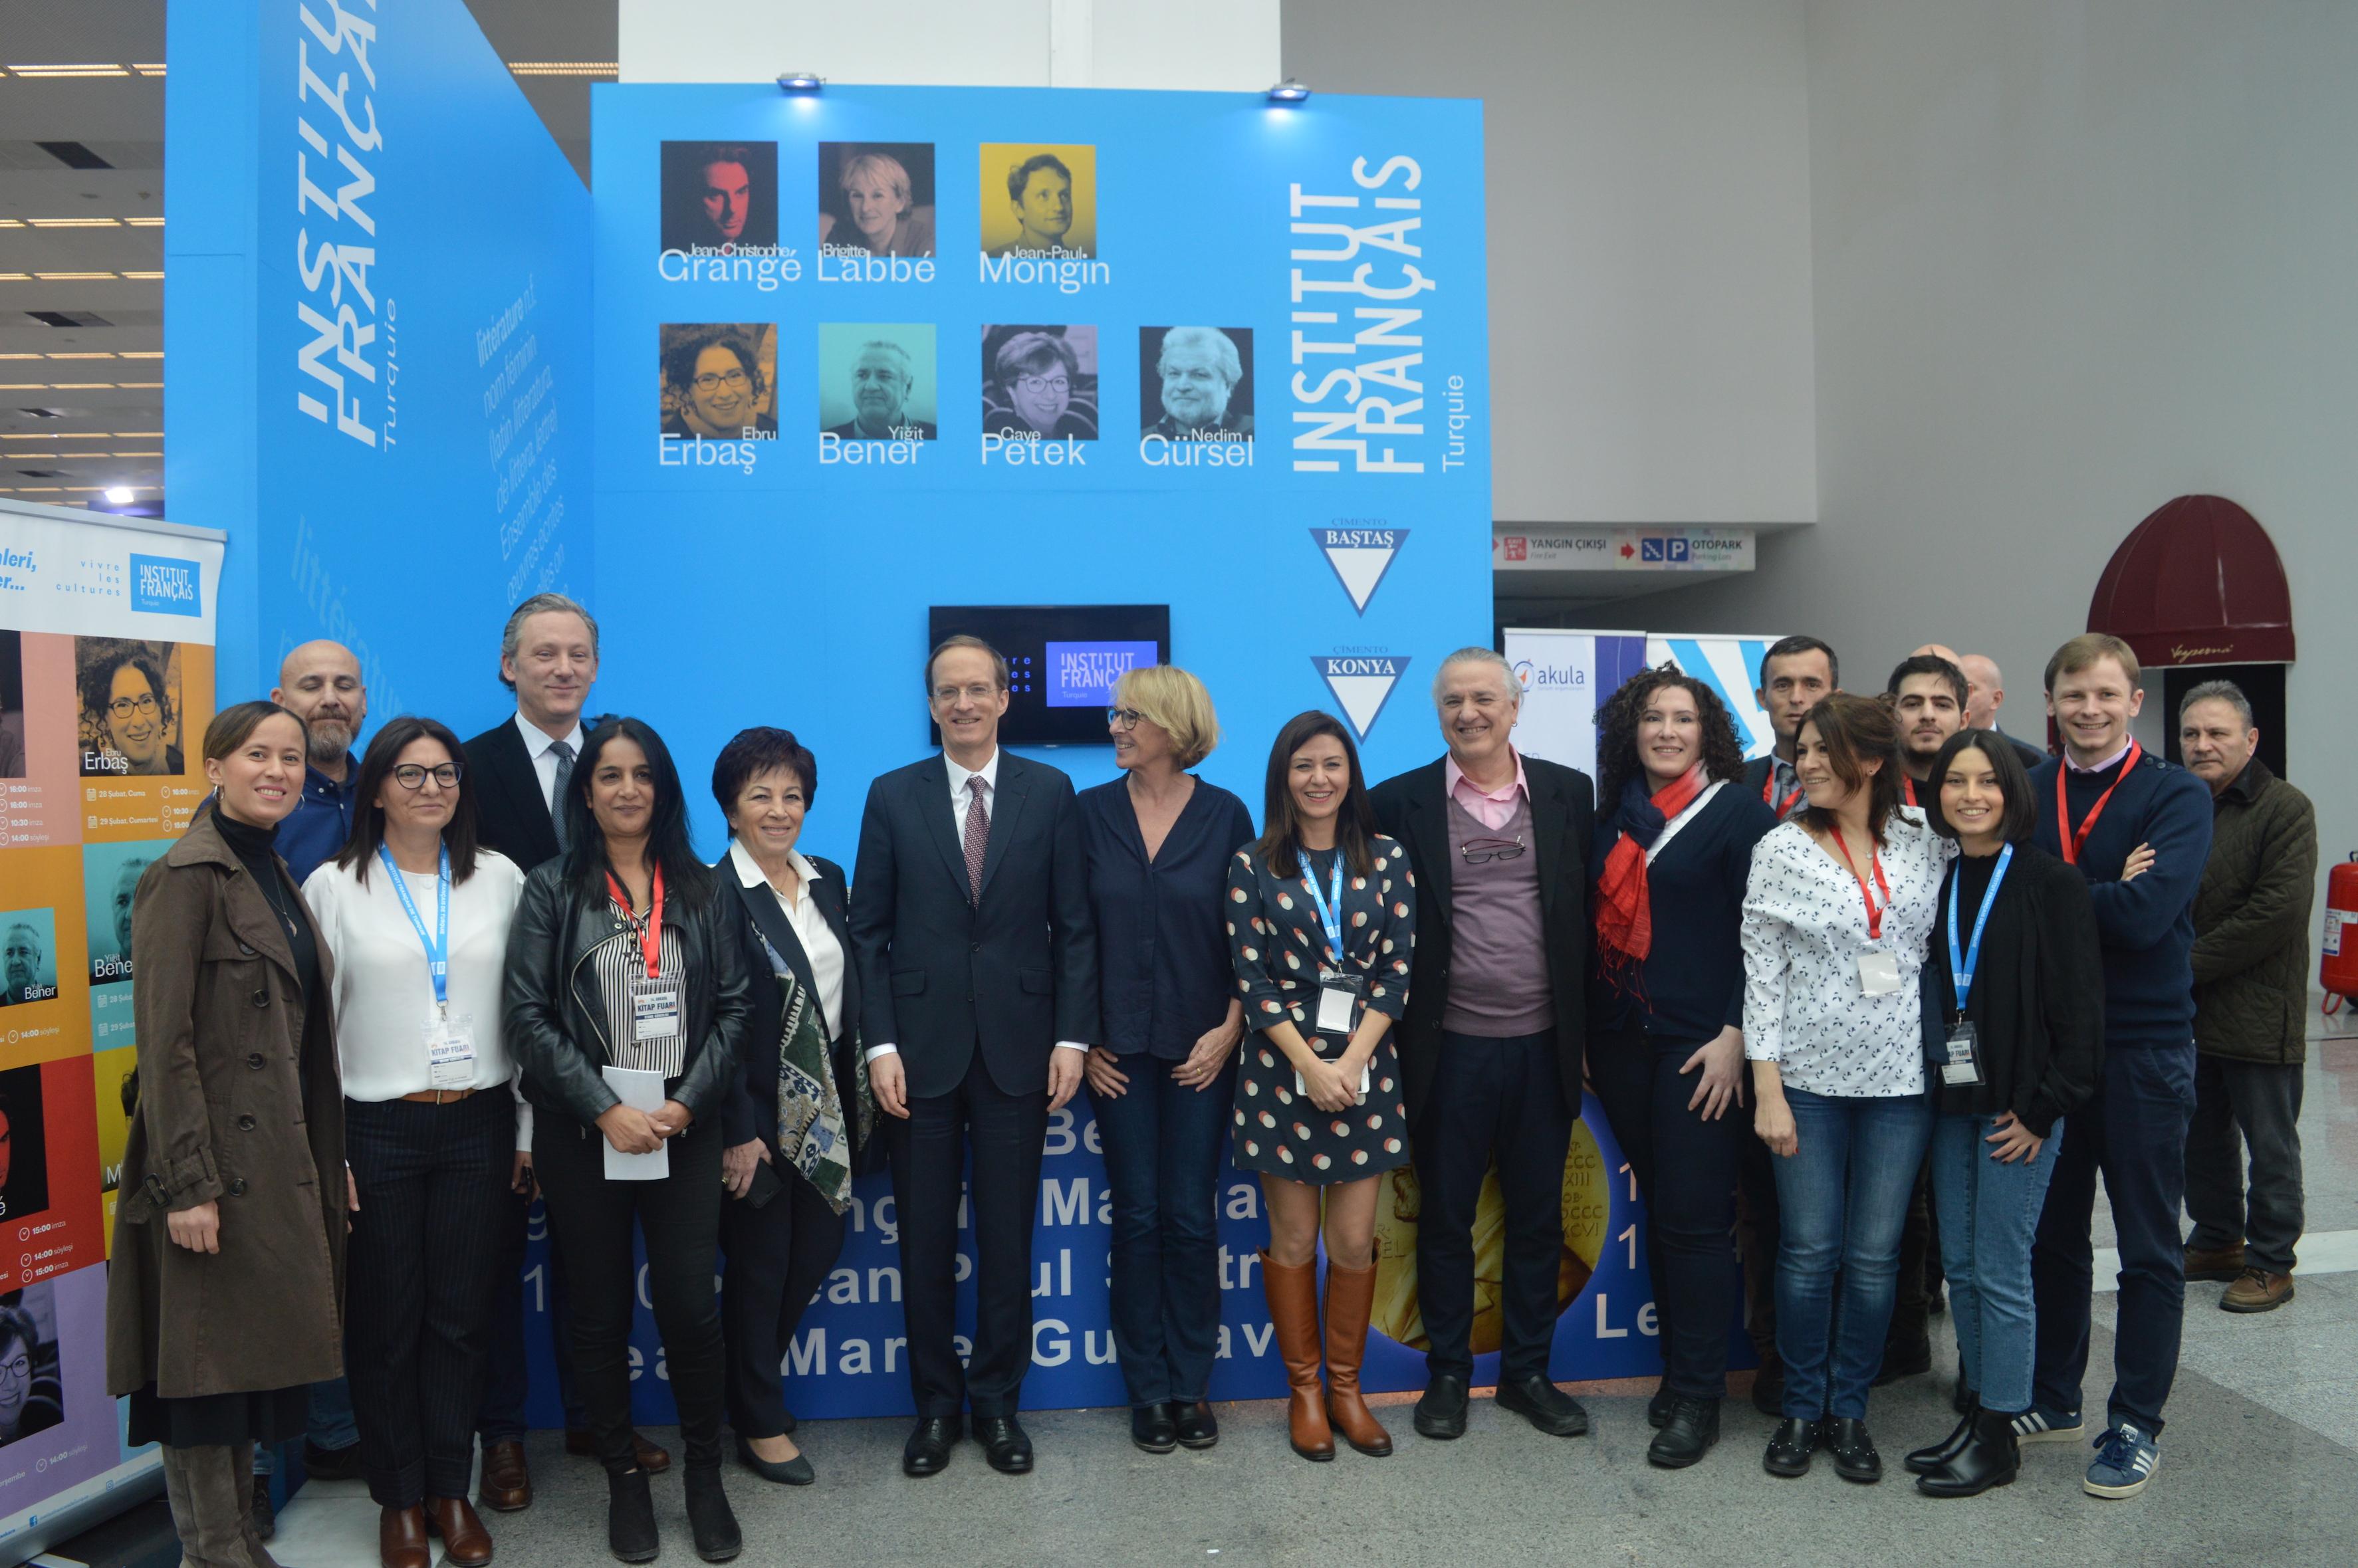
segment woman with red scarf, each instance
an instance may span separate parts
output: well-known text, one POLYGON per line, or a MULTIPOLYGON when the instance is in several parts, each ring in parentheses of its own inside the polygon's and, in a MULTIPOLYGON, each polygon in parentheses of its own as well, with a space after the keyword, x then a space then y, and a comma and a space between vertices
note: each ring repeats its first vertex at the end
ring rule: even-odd
POLYGON ((1648 1250, 1667 1372, 1648 1411, 1657 1433, 1647 1457, 1656 1466, 1677 1469, 1699 1461, 1717 1439, 1736 1281, 1727 1258, 1739 1153, 1748 1126, 1736 1111, 1742 1102, 1744 969, 1738 932, 1753 847, 1777 823, 1758 796, 1738 786, 1745 764, 1728 710, 1706 685, 1667 664, 1628 680, 1598 713, 1599 831, 1591 862, 1599 868, 1595 903, 1599 982, 1592 987, 1588 1065, 1592 1083, 1649 1208, 1648 1250))

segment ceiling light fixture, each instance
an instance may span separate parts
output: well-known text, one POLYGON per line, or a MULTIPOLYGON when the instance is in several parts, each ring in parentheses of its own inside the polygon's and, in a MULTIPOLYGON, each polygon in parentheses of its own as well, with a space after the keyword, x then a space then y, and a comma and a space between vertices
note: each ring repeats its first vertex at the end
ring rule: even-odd
POLYGON ((790 93, 811 93, 820 92, 826 79, 817 73, 809 71, 787 71, 780 74, 775 80, 782 91, 790 93))
POLYGON ((1289 77, 1267 89, 1266 96, 1271 103, 1287 105, 1297 105, 1306 101, 1311 95, 1311 89, 1297 80, 1289 77))

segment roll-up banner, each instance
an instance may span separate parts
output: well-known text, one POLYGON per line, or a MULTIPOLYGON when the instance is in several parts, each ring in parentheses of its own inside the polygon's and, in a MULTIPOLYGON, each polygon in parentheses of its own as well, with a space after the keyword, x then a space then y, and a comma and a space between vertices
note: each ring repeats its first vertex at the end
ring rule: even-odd
POLYGON ((130 896, 146 867, 181 832, 206 793, 198 742, 213 712, 215 609, 222 553, 221 535, 0 500, 0 1562, 27 1557, 105 1493, 156 1481, 152 1449, 125 1449, 119 1401, 106 1394, 103 1336, 108 1240, 127 1124, 123 1088, 135 1059, 130 896))

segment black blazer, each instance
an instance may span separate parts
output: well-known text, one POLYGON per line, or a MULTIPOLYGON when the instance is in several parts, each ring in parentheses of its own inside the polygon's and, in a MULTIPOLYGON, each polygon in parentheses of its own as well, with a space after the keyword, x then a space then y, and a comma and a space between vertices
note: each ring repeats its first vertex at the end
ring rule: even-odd
POLYGON ((849 925, 861 983, 863 1049, 897 1045, 912 1096, 952 1093, 963 1080, 978 1048, 995 1085, 1009 1096, 1045 1092, 1049 1059, 1057 1041, 1099 1044, 1096 935, 1088 900, 1086 859, 1074 789, 1063 772, 1001 751, 979 907, 968 903, 966 869, 945 762, 939 753, 877 778, 871 786, 863 815, 849 925))
MULTIPOLYGON (((1581 1101, 1586 1026, 1585 978, 1592 938, 1587 850, 1595 816, 1594 785, 1586 773, 1526 754, 1521 760, 1530 794, 1542 910, 1545 953, 1554 1000, 1560 1072, 1566 1102, 1576 1112, 1581 1101)), ((1396 1034, 1403 1073, 1409 1124, 1413 1130, 1440 1062, 1453 946, 1451 925, 1452 862, 1442 759, 1376 785, 1371 795, 1380 830, 1407 848, 1418 889, 1418 930, 1406 1013, 1396 1034)))
POLYGON ((500 851, 527 873, 557 856, 559 849, 549 809, 542 798, 536 773, 524 740, 512 717, 462 744, 467 786, 475 798, 479 844, 500 851))
MULTIPOLYGON (((745 914, 741 935, 744 946, 750 1008, 739 1076, 722 1108, 726 1141, 732 1148, 757 1137, 776 1154, 779 1034, 784 996, 761 939, 765 936, 817 1002, 816 986, 807 954, 774 896, 765 886, 748 888, 740 881, 733 860, 724 853, 713 872, 735 895, 745 914)), ((850 1163, 855 1174, 876 1168, 881 1141, 860 1146, 856 1110, 858 1031, 860 1005, 858 965, 849 932, 848 880, 838 864, 817 856, 807 857, 820 874, 810 885, 812 898, 845 954, 842 1008, 844 1036, 828 1041, 830 1061, 853 1150, 850 1163)))

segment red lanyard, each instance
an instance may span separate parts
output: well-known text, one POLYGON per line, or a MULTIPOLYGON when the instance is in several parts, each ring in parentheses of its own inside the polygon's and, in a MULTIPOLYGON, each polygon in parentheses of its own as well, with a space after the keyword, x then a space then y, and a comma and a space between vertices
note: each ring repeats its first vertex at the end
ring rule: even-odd
POLYGON ((1804 789, 1798 787, 1779 805, 1774 796, 1775 773, 1775 760, 1773 756, 1769 760, 1768 773, 1765 778, 1762 798, 1763 804, 1771 806, 1779 819, 1783 820, 1804 794, 1804 789))
POLYGON ((1903 787, 1905 805, 1914 807, 1919 806, 1915 784, 1912 777, 1903 775, 1903 787))
POLYGON ((2142 754, 2140 743, 2132 739, 2125 760, 2115 779, 2098 798, 2086 817, 2075 832, 2069 824, 2066 781, 2071 769, 2068 757, 2059 762, 2056 776, 2056 795, 2060 847, 2065 862, 2076 865, 2082 849, 2115 792, 2137 764, 2142 754))
MULTIPOLYGON (((1837 826, 1828 829, 1844 854, 1845 866, 1858 881, 1863 900, 1866 906, 1869 940, 1879 940, 1882 908, 1878 907, 1872 893, 1868 891, 1866 879, 1858 876, 1843 834, 1837 826)), ((1870 857, 1874 881, 1882 893, 1885 907, 1888 906, 1891 897, 1889 886, 1881 868, 1878 852, 1870 857)))
MULTIPOLYGON (((651 980, 660 977, 661 928, 665 900, 665 885, 659 863, 653 871, 650 915, 639 931, 646 975, 651 980)), ((628 913, 632 911, 631 902, 625 890, 610 870, 608 876, 611 897, 628 913)))

